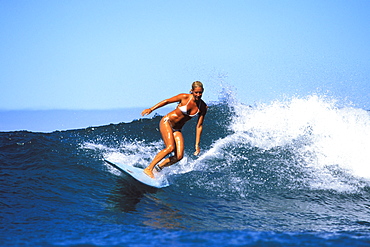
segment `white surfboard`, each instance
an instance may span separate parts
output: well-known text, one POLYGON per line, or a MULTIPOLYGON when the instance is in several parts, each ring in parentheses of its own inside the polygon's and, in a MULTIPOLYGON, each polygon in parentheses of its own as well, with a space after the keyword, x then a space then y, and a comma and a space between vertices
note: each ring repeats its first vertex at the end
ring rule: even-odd
POLYGON ((150 177, 144 173, 143 169, 135 167, 125 164, 117 162, 114 163, 104 159, 105 162, 123 172, 129 175, 135 179, 136 180, 146 185, 157 188, 162 188, 168 186, 168 182, 163 180, 163 179, 154 179, 150 177))

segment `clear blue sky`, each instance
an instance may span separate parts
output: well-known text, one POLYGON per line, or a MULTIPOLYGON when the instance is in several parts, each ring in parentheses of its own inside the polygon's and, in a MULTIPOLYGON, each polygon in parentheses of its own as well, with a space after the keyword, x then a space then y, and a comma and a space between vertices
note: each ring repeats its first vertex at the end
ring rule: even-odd
POLYGON ((163 99, 189 90, 193 80, 202 80, 206 86, 205 101, 216 101, 223 85, 232 85, 239 100, 244 103, 265 102, 295 95, 303 97, 315 93, 324 93, 353 102, 359 107, 370 109, 370 0, 293 0, 289 1, 271 0, 242 1, 228 0, 215 1, 137 0, 98 1, 88 0, 18 1, 0 0, 0 84, 1 88, 0 109, 107 109, 151 106, 163 99))

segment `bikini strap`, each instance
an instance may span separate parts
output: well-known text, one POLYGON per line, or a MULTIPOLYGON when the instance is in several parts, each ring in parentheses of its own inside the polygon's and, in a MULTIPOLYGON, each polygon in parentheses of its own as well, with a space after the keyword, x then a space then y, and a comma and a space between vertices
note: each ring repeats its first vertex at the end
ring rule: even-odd
POLYGON ((189 98, 189 99, 185 106, 187 106, 190 101, 191 101, 191 98, 192 94, 189 98))

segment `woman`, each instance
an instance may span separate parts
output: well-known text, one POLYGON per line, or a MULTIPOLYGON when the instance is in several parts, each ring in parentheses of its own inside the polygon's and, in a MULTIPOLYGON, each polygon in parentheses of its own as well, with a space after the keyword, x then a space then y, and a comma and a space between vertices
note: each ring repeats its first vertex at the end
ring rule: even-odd
POLYGON ((148 167, 144 169, 145 173, 152 178, 154 178, 153 170, 155 166, 157 171, 161 171, 163 167, 169 166, 179 161, 183 158, 184 150, 184 139, 181 130, 185 123, 194 117, 198 115, 198 121, 196 127, 196 133, 195 150, 194 155, 198 155, 200 152, 199 144, 203 128, 203 123, 207 110, 207 106, 201 98, 204 91, 203 84, 199 81, 193 82, 190 94, 180 94, 171 98, 162 101, 150 108, 143 111, 142 116, 148 115, 155 110, 168 104, 177 102, 179 103, 175 110, 169 113, 160 120, 160 130, 164 143, 166 147, 158 153, 148 167), (174 152, 174 156, 164 159, 169 154, 174 152), (162 163, 158 164, 163 158, 164 160, 162 163))

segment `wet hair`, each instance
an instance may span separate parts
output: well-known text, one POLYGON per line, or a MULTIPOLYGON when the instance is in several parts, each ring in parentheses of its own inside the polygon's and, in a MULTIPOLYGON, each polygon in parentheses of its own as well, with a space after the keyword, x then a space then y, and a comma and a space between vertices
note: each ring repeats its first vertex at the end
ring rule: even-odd
POLYGON ((192 90, 193 90, 198 87, 202 87, 200 88, 204 89, 202 82, 198 81, 194 81, 192 84, 192 90))

